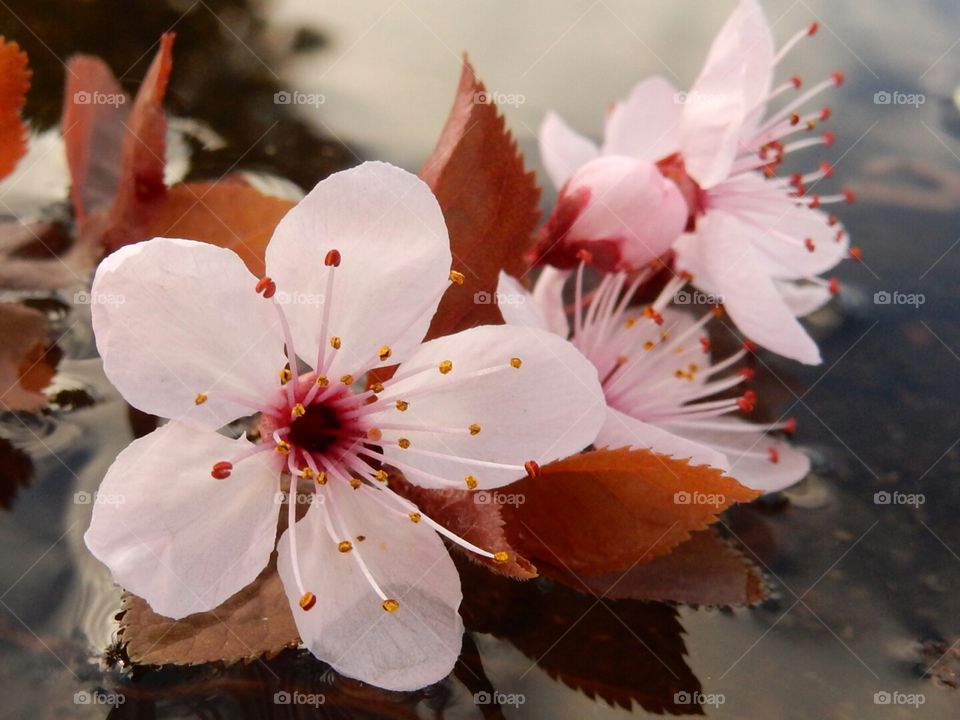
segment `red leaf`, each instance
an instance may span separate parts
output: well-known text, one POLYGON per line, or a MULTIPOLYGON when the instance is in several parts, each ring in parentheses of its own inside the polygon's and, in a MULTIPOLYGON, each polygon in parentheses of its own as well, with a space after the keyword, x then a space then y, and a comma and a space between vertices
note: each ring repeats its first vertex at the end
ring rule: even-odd
POLYGON ((441 206, 449 231, 454 269, 464 275, 464 285, 451 285, 433 319, 427 338, 437 337, 482 324, 503 323, 496 304, 475 302, 478 293, 486 293, 487 298, 495 295, 501 269, 518 276, 527 269, 524 253, 532 246, 533 232, 539 219, 539 190, 533 173, 526 170, 515 141, 494 104, 478 101, 487 91, 466 58, 452 109, 436 146, 420 172, 420 177, 431 187, 441 206))
POLYGON ((20 305, 4 303, 0 305, 0 383, 0 409, 8 411, 25 410, 36 410, 46 405, 46 398, 41 391, 48 385, 54 374, 60 353, 49 340, 47 317, 37 310, 20 305))
POLYGON ((590 451, 544 466, 539 476, 518 481, 503 491, 525 495, 524 504, 504 507, 508 538, 526 556, 580 573, 600 574, 624 569, 664 555, 718 518, 717 514, 734 503, 748 501, 759 495, 713 467, 691 466, 687 460, 678 460, 646 450, 623 449, 590 451))
POLYGON ((416 504, 427 516, 476 546, 493 552, 504 551, 510 556, 506 563, 500 564, 457 546, 453 546, 471 560, 485 566, 499 574, 519 580, 526 580, 537 576, 537 570, 528 560, 511 547, 505 535, 501 507, 490 493, 453 489, 435 490, 422 488, 408 482, 395 471, 389 478, 390 487, 416 504), (490 502, 477 501, 482 499, 490 502))
POLYGON ((29 90, 31 73, 28 67, 28 59, 17 43, 7 41, 0 36, 0 179, 12 172, 27 150, 26 128, 21 118, 20 113, 26 101, 26 94, 29 90))
POLYGON ((600 576, 576 576, 560 568, 542 566, 543 573, 578 590, 613 599, 655 600, 712 606, 735 606, 752 605, 764 599, 768 593, 762 575, 752 562, 712 529, 693 533, 689 540, 679 545, 669 554, 621 572, 608 573, 600 576))

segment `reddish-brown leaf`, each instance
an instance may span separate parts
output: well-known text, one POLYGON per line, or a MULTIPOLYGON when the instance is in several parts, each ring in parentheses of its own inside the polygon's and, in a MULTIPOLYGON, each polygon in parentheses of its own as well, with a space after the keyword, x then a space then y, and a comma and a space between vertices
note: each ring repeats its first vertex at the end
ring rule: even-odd
POLYGON ((580 573, 600 574, 624 569, 662 556, 716 520, 716 515, 734 503, 752 500, 759 494, 709 466, 691 466, 687 460, 678 460, 649 451, 624 448, 587 452, 544 466, 539 476, 518 481, 503 491, 524 495, 525 503, 503 508, 509 540, 526 556, 580 573))
POLYGON ((470 63, 465 59, 454 103, 437 144, 419 174, 431 188, 439 201, 449 231, 454 270, 464 274, 464 285, 452 285, 442 300, 428 333, 429 338, 441 336, 480 324, 503 323, 496 304, 476 301, 477 296, 489 299, 495 295, 501 269, 519 276, 527 269, 524 254, 531 247, 534 230, 539 219, 539 188, 533 173, 527 171, 514 139, 494 104, 478 101, 487 94, 483 83, 478 80, 470 63))
POLYGON ((104 234, 103 240, 108 253, 127 243, 143 239, 142 227, 147 223, 146 214, 152 206, 166 195, 164 180, 167 123, 163 112, 162 103, 172 67, 173 34, 167 33, 161 37, 160 48, 152 63, 131 107, 121 149, 121 161, 117 191, 110 213, 110 226, 104 234))
POLYGON ((155 665, 190 665, 221 661, 229 664, 261 657, 270 657, 289 647, 296 647, 299 643, 299 636, 273 559, 257 579, 211 612, 193 614, 178 621, 156 614, 143 599, 128 593, 124 594, 120 616, 120 639, 127 644, 127 655, 135 663, 155 665))
POLYGON ((669 601, 699 605, 731 607, 756 604, 768 596, 768 591, 761 573, 743 554, 711 528, 693 533, 691 538, 674 548, 669 554, 630 568, 625 572, 608 573, 600 576, 574 575, 561 568, 542 566, 543 573, 578 590, 609 598, 669 601))
POLYGON ((21 50, 18 44, 0 37, 0 179, 11 173, 27 150, 26 128, 21 118, 20 113, 25 103, 30 84, 31 72, 28 67, 28 59, 26 53, 21 50))
POLYGON ((502 575, 520 580, 526 580, 537 576, 537 568, 512 547, 506 538, 500 504, 497 500, 498 495, 488 492, 451 489, 435 490, 422 488, 407 482, 396 470, 389 478, 390 487, 416 504, 427 516, 478 547, 494 552, 505 551, 510 556, 506 563, 500 564, 454 545, 456 549, 472 560, 502 575))
POLYGON ((16 304, 5 303, 0 305, 0 409, 11 411, 21 410, 34 411, 46 405, 46 398, 41 392, 49 383, 55 372, 60 353, 50 341, 46 316, 37 310, 16 304))
POLYGON ((264 251, 278 222, 294 204, 287 200, 265 195, 244 182, 227 179, 217 182, 184 183, 171 187, 164 198, 156 203, 144 228, 144 236, 148 238, 156 236, 181 237, 210 243, 233 250, 244 260, 251 272, 260 277, 264 272, 264 251))

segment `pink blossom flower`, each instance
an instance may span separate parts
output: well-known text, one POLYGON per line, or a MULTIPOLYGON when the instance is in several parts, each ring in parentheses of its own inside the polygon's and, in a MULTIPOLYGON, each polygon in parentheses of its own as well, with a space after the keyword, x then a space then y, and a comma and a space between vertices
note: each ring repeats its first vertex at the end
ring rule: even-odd
MULTIPOLYGON (((820 209, 828 204, 853 201, 850 191, 824 197, 812 192, 816 184, 833 171, 826 162, 813 172, 782 177, 773 176, 786 154, 834 142, 832 132, 795 140, 794 134, 811 132, 831 114, 828 107, 804 110, 817 94, 843 81, 839 72, 804 91, 798 76, 773 87, 774 70, 791 48, 816 31, 816 23, 801 31, 775 53, 769 25, 756 0, 742 0, 713 43, 701 73, 687 94, 679 92, 670 82, 658 76, 642 82, 608 114, 601 148, 574 132, 554 113, 546 116, 539 139, 545 166, 559 188, 593 162, 623 158, 655 164, 687 201, 686 232, 674 243, 677 270, 688 272, 701 290, 720 296, 732 320, 746 336, 777 353, 811 365, 821 361, 816 345, 797 320, 826 302, 837 285, 820 277, 850 252, 847 235, 836 218, 820 209), (777 110, 768 113, 769 102, 796 93, 777 110)), ((640 196, 641 190, 625 178, 618 194, 640 196)))
POLYGON ((133 406, 172 420, 124 449, 107 473, 101 491, 125 498, 125 503, 96 505, 85 543, 124 587, 146 599, 157 613, 176 618, 213 609, 255 579, 277 547, 279 572, 304 646, 343 673, 389 689, 410 690, 437 681, 450 671, 460 651, 460 582, 440 535, 498 563, 509 560, 503 548, 479 548, 456 536, 387 487, 387 466, 401 470, 409 481, 428 488, 493 488, 537 472, 540 464, 578 451, 592 442, 603 420, 602 394, 594 367, 563 340, 543 331, 490 325, 421 343, 442 294, 464 277, 453 271, 442 211, 427 186, 411 174, 385 164, 369 163, 321 181, 278 225, 265 255, 269 277, 255 279, 233 252, 202 243, 163 237, 120 249, 101 263, 92 293, 124 300, 93 307, 93 325, 106 374, 133 406), (296 502, 288 503, 288 530, 275 542, 282 474, 310 500, 306 514, 296 521, 296 502), (258 417, 259 441, 232 439, 216 430, 246 415, 258 417), (393 378, 367 386, 362 381, 371 369, 397 364, 393 378))
POLYGON ((747 352, 745 348, 720 361, 712 361, 709 338, 701 332, 713 313, 696 318, 671 306, 672 297, 687 281, 681 276, 670 282, 651 305, 643 308, 628 305, 640 284, 649 278, 649 271, 630 281, 626 272, 607 274, 589 298, 584 297, 582 263, 576 277, 572 332, 561 295, 569 273, 545 267, 529 298, 516 280, 504 274, 500 281, 499 298, 526 297, 526 301, 502 302, 500 306, 507 323, 548 329, 570 340, 597 368, 608 407, 606 420, 594 444, 614 448, 633 446, 719 468, 746 486, 766 492, 781 490, 802 480, 811 468, 808 458, 784 440, 767 434, 774 430, 793 431, 794 420, 766 425, 749 422, 734 413, 753 411, 757 397, 749 389, 737 398, 707 399, 738 387, 753 375, 749 368, 733 369, 747 352))

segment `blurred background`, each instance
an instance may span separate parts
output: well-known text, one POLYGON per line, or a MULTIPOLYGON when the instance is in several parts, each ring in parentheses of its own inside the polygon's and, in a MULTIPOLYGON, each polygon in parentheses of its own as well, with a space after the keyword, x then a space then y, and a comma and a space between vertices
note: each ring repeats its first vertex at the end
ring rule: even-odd
MULTIPOLYGON (((0 415, 4 508, 0 521, 4 557, 0 573, 0 717, 619 717, 702 712, 717 718, 949 718, 960 705, 960 522, 960 412, 960 307, 956 280, 960 267, 960 9, 954 2, 767 0, 762 3, 779 43, 816 20, 821 30, 794 49, 778 68, 781 80, 799 74, 809 86, 839 69, 847 82, 817 99, 831 105, 834 148, 816 157, 835 163, 835 187, 851 186, 859 202, 837 210, 865 259, 837 270, 844 291, 832 305, 809 319, 826 361, 814 369, 763 355, 757 383, 770 411, 799 418, 798 443, 814 457, 815 471, 801 486, 725 517, 724 528, 766 572, 774 596, 757 608, 721 611, 627 601, 588 602, 548 584, 487 589, 469 610, 476 620, 462 670, 444 686, 400 698, 323 675, 324 668, 293 654, 243 667, 123 673, 99 657, 112 641, 120 598, 105 569, 88 556, 81 540, 91 510, 75 494, 95 489, 106 468, 137 427, 93 365, 89 330, 72 330, 59 343, 64 356, 55 391, 70 391, 41 415, 0 415), (330 702, 320 707, 276 706, 271 699, 278 688, 314 688, 322 676, 330 702), (125 694, 118 707, 76 703, 75 694, 97 688, 125 694), (506 596, 530 610, 523 628, 500 617, 506 596), (513 697, 495 705, 474 702, 477 691, 513 697), (921 498, 910 505, 890 502, 894 490, 921 498), (677 692, 702 693, 694 706, 676 702, 677 692), (900 692, 923 702, 883 702, 900 692), (489 683, 475 685, 478 667, 489 683)), ((0 33, 27 49, 34 75, 25 115, 40 129, 60 119, 65 59, 77 51, 103 56, 128 92, 135 92, 165 30, 177 33, 167 111, 193 123, 190 177, 208 178, 236 168, 277 174, 307 188, 331 172, 368 159, 385 159, 415 172, 432 149, 452 100, 464 52, 497 100, 531 167, 541 173, 536 135, 544 112, 553 108, 579 131, 599 137, 605 109, 641 79, 659 73, 683 89, 694 80, 714 34, 734 7, 732 0, 474 0, 354 0, 350 2, 187 0, 130 3, 117 0, 0 0, 0 33)), ((64 325, 71 310, 49 305, 64 325)), ((542 173, 546 210, 554 193, 542 173)))

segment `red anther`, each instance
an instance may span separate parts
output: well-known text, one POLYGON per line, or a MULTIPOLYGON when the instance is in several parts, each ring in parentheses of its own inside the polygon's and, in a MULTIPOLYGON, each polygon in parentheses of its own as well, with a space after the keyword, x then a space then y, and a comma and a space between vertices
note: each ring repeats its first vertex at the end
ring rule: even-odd
POLYGON ((826 177, 832 177, 834 169, 832 164, 826 161, 820 162, 820 170, 824 175, 826 177))
POLYGON ((678 277, 686 282, 691 282, 693 279, 693 275, 689 271, 683 270, 678 273, 678 277))
POLYGON ((863 258, 863 254, 861 249, 857 246, 853 246, 849 248, 849 254, 850 258, 856 261, 861 262, 863 258))
POLYGON ((825 106, 820 113, 820 118, 819 118, 821 122, 826 122, 830 118, 832 114, 832 110, 829 106, 825 106))
POLYGON ((841 191, 848 205, 849 204, 853 204, 856 199, 854 192, 850 188, 846 188, 841 191))
POLYGON ((798 124, 800 122, 800 118, 799 114, 795 113, 793 113, 790 117, 790 125, 794 126, 798 124))
POLYGON ((699 338, 704 353, 709 353, 711 349, 711 341, 709 337, 703 336, 699 338))
POLYGON ((813 21, 809 27, 807 32, 808 36, 812 36, 816 34, 818 30, 819 26, 819 22, 813 21))
POLYGON ((778 162, 772 162, 762 166, 762 170, 764 174, 767 178, 773 178, 776 174, 776 169, 778 165, 778 162))
POLYGON ((773 148, 777 150, 778 154, 782 156, 784 150, 784 146, 782 142, 776 140, 769 143, 773 148))
POLYGON ((840 87, 843 83, 845 79, 843 73, 839 71, 835 71, 832 74, 836 87, 840 87))
POLYGON ((819 207, 821 203, 819 195, 814 195, 809 205, 810 209, 815 209, 819 207))
POLYGON ((276 286, 274 281, 268 277, 264 277, 259 279, 255 287, 255 291, 267 299, 271 298, 276 293, 276 286))
POLYGON ((803 197, 806 193, 806 187, 801 183, 795 186, 795 191, 794 196, 799 197, 803 197))
POLYGON ((539 465, 536 461, 531 460, 524 463, 524 468, 527 473, 528 477, 533 478, 539 477, 541 473, 541 469, 539 465))
POLYGON ((747 390, 742 397, 737 399, 736 403, 740 409, 745 412, 752 412, 756 406, 757 397, 755 392, 751 390, 747 390))
POLYGON ((755 376, 755 369, 747 367, 742 367, 737 370, 737 374, 746 380, 752 380, 755 376))
POLYGON ((838 242, 842 241, 845 235, 845 231, 842 229, 836 231, 835 237, 835 241, 838 242))
POLYGON ((809 237, 804 240, 804 245, 807 250, 811 253, 815 251, 816 247, 813 239, 809 237))
POLYGON ((836 215, 829 215, 828 220, 828 225, 832 227, 838 224, 839 220, 836 215))
POLYGON ((769 154, 770 146, 769 144, 764 144, 766 145, 761 146, 759 151, 759 155, 760 159, 766 159, 767 155, 769 154))
POLYGON ((790 178, 790 184, 791 184, 797 187, 802 187, 802 175, 799 173, 793 173, 790 178))
POLYGON ((836 138, 835 133, 831 131, 827 131, 822 136, 825 146, 829 148, 833 146, 835 142, 836 138))
POLYGON ((228 478, 231 474, 233 466, 229 461, 221 461, 214 464, 211 471, 211 476, 216 479, 221 480, 228 478))
POLYGON ((755 353, 759 350, 757 344, 750 340, 744 340, 742 343, 742 347, 746 350, 751 353, 755 353))
POLYGON ((780 457, 778 449, 775 447, 768 447, 768 454, 770 462, 775 464, 779 462, 780 457))
POLYGON ((797 422, 796 418, 789 418, 785 423, 783 429, 786 434, 792 435, 796 432, 797 426, 797 422))
POLYGON ((828 281, 828 289, 832 295, 838 295, 840 291, 840 285, 839 280, 835 277, 831 277, 828 281))
POLYGON ((713 312, 716 317, 722 317, 724 312, 722 305, 717 304, 713 308, 713 312))
POLYGON ((324 264, 329 267, 339 267, 341 260, 341 256, 340 252, 336 249, 332 249, 327 252, 324 260, 324 264))
POLYGON ((577 251, 576 256, 582 262, 587 265, 591 265, 593 262, 593 253, 586 249, 581 248, 581 249, 577 251))
POLYGON ((791 83, 793 84, 794 88, 799 89, 802 85, 802 80, 799 76, 795 75, 790 78, 791 83))
POLYGON ((662 315, 655 309, 651 306, 647 306, 643 311, 644 317, 649 318, 654 320, 657 325, 664 325, 664 319, 662 315))

